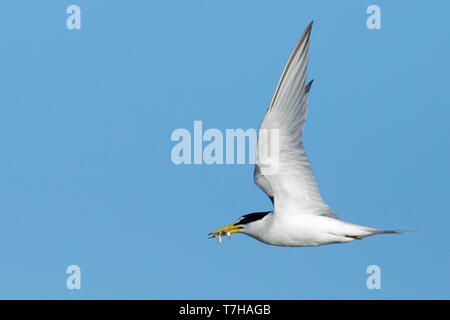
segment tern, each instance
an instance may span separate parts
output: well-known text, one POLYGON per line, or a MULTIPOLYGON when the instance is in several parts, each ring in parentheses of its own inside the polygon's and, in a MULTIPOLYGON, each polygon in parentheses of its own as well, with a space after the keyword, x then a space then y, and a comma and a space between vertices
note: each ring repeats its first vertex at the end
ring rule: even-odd
POLYGON ((241 232, 268 245, 295 247, 314 246, 348 242, 377 234, 387 234, 404 233, 397 230, 385 230, 342 221, 322 199, 316 180, 303 146, 302 136, 306 119, 308 98, 312 83, 312 80, 306 84, 307 65, 311 31, 313 22, 311 22, 306 29, 297 43, 283 71, 270 104, 259 129, 254 174, 254 183, 265 192, 272 202, 273 211, 251 213, 242 216, 234 223, 210 233, 211 238, 217 238, 222 244, 222 237, 241 232))

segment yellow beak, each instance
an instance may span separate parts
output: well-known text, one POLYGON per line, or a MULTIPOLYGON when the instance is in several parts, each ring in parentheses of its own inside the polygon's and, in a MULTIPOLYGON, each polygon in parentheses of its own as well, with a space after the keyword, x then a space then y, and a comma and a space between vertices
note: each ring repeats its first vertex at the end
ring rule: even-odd
POLYGON ((216 236, 223 236, 228 235, 239 232, 240 230, 244 229, 243 227, 233 224, 232 224, 217 230, 210 233, 211 237, 209 238, 213 238, 216 236))

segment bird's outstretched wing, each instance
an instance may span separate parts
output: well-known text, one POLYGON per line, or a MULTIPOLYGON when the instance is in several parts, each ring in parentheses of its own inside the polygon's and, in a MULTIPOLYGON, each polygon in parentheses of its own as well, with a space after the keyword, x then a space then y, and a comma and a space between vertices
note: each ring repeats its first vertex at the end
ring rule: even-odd
POLYGON ((320 215, 337 217, 323 201, 302 142, 302 135, 306 119, 308 96, 312 81, 305 85, 310 35, 312 26, 311 22, 296 45, 285 67, 258 133, 258 139, 254 177, 255 183, 267 194, 274 204, 274 212, 314 212, 320 215))

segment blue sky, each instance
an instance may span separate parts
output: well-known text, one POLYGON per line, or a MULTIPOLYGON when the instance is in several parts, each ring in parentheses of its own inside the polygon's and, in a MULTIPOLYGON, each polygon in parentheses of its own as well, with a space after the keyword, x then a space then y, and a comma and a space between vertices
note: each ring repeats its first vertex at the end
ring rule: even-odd
POLYGON ((450 4, 443 1, 347 1, 340 3, 333 1, 98 1, 4 1, 0 6, 0 195, 0 298, 83 299, 339 299, 450 298, 449 253, 450 201, 450 147, 449 140, 450 28, 447 22, 450 4), (241 214, 272 209, 270 201, 253 183, 253 165, 178 165, 171 162, 171 133, 179 127, 192 131, 194 120, 202 120, 204 129, 258 128, 285 63, 298 38, 310 21, 314 19, 309 62, 309 78, 315 80, 311 92, 304 142, 324 200, 345 220, 382 228, 418 230, 412 234, 377 236, 348 244, 309 248, 283 248, 267 246, 241 234, 224 240, 224 247, 206 237, 210 231, 234 222, 241 214), (73 3, 81 7, 81 30, 66 29, 66 8, 73 3), (81 290, 66 289, 66 267, 74 264, 81 267, 81 290), (366 8, 373 3, 381 7, 381 30, 368 30, 366 8), (378 265, 381 269, 381 290, 367 290, 367 266, 378 265))

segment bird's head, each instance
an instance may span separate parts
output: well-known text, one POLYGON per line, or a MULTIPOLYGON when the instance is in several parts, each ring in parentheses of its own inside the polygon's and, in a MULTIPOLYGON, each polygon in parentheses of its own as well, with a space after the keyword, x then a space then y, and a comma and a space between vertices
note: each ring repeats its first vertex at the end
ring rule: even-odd
POLYGON ((210 238, 217 238, 221 244, 222 240, 221 236, 230 236, 231 234, 241 232, 249 235, 254 236, 253 234, 256 229, 259 229, 259 225, 261 224, 262 220, 267 214, 272 213, 269 211, 267 212, 257 212, 244 215, 238 219, 238 221, 234 223, 210 233, 210 238))

